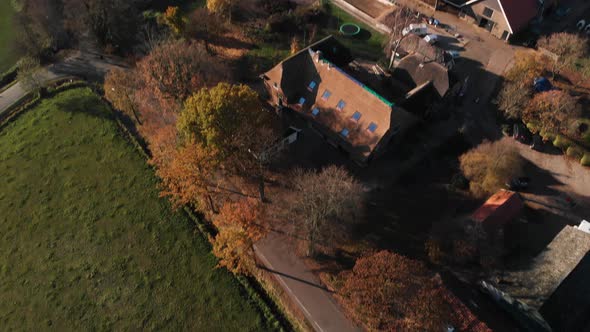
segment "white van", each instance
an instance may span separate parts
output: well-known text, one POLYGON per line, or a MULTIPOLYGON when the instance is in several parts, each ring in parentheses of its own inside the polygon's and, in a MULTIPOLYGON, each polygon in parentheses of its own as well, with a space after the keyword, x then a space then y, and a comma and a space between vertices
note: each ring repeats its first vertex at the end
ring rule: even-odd
POLYGON ((405 27, 402 31, 402 35, 405 36, 410 33, 415 34, 422 37, 428 34, 428 29, 426 24, 422 23, 423 24, 411 24, 407 27, 405 27))

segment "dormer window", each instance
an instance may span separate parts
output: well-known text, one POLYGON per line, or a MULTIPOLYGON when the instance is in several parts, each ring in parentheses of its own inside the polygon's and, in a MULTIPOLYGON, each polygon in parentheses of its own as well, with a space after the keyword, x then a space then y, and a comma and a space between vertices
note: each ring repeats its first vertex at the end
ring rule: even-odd
POLYGON ((340 100, 337 105, 336 108, 337 110, 342 111, 346 105, 346 103, 342 100, 340 100))
POLYGON ((342 136, 346 138, 346 136, 347 138, 349 134, 349 130, 346 128, 344 128, 340 133, 342 136))
POLYGON ((278 90, 278 85, 275 81, 273 84, 273 88, 276 90, 278 90))
POLYGON ((373 133, 375 132, 377 128, 377 124, 376 124, 373 122, 371 122, 368 127, 367 130, 369 132, 373 133))
POLYGON ((315 107, 317 108, 315 108, 312 110, 312 114, 314 117, 318 116, 320 112, 319 108, 315 107))
POLYGON ((315 81, 311 81, 308 86, 307 89, 311 92, 313 92, 317 84, 315 81))
POLYGON ((329 90, 325 90, 323 94, 322 95, 321 99, 325 101, 327 101, 331 95, 331 92, 329 90))
POLYGON ((298 102, 299 107, 300 106, 303 106, 305 103, 306 99, 303 97, 301 97, 298 102))
POLYGON ((360 112, 356 112, 352 115, 351 120, 357 122, 360 120, 360 119, 362 115, 360 112))

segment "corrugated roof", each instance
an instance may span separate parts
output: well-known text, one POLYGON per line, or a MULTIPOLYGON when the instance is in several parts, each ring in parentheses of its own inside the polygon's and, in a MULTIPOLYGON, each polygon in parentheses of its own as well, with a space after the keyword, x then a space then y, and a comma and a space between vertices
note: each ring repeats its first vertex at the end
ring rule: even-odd
POLYGON ((519 195, 514 192, 506 190, 500 190, 489 198, 485 203, 472 214, 472 219, 478 222, 493 224, 503 225, 509 222, 518 216, 524 205, 519 195))

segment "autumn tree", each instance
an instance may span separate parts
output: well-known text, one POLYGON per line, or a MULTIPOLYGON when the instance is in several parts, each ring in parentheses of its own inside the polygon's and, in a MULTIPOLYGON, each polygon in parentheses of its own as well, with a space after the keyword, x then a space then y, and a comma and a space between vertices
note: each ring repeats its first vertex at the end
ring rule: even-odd
POLYGON ((425 266, 419 262, 388 251, 382 251, 359 258, 351 271, 343 273, 344 283, 340 291, 347 306, 353 310, 353 318, 358 322, 365 324, 370 330, 389 331, 433 331, 442 330, 450 321, 451 308, 425 266))
POLYGON ((161 185, 162 190, 161 195, 169 197, 175 207, 179 207, 183 205, 188 205, 203 210, 215 210, 212 196, 217 193, 214 184, 212 180, 214 172, 218 166, 214 150, 205 148, 199 144, 189 143, 173 152, 174 154, 165 162, 159 161, 159 166, 156 171, 157 176, 162 180, 161 185))
POLYGON ((142 82, 143 86, 140 99, 154 101, 162 112, 176 112, 180 109, 185 99, 200 88, 213 85, 229 77, 229 69, 221 62, 207 53, 202 45, 193 42, 177 41, 169 41, 154 48, 151 53, 140 61, 137 66, 137 78, 142 82))
POLYGON ((136 76, 134 70, 128 70, 120 68, 115 68, 108 72, 105 78, 104 87, 105 98, 110 101, 115 108, 123 112, 134 119, 138 124, 142 124, 137 111, 137 102, 135 99, 135 92, 137 88, 136 76))
POLYGON ((214 241, 213 252, 220 260, 219 265, 225 267, 233 273, 238 274, 250 274, 254 267, 255 263, 253 246, 255 242, 261 239, 267 231, 261 224, 260 220, 262 216, 263 208, 259 202, 250 198, 246 198, 235 202, 227 202, 221 209, 219 214, 215 217, 214 222, 218 228, 219 232, 214 241))
POLYGON ((363 192, 361 184, 357 181, 342 167, 330 166, 318 172, 312 171, 296 170, 292 177, 294 187, 297 191, 297 199, 290 201, 287 207, 287 212, 293 220, 300 222, 308 244, 307 256, 315 255, 315 246, 319 240, 328 238, 340 226, 350 224, 362 208, 363 192))
POLYGON ((182 15, 179 10, 178 6, 168 6, 163 16, 165 24, 173 31, 175 35, 179 35, 183 32, 184 28, 184 21, 182 15))
POLYGON ((64 24, 64 9, 62 0, 23 0, 21 1, 12 1, 16 12, 13 17, 16 29, 17 38, 15 38, 16 46, 21 53, 34 57, 41 58, 58 49, 66 45, 69 40, 64 24))
POLYGON ((256 170, 258 163, 257 159, 273 139, 274 133, 270 125, 270 115, 262 109, 257 93, 246 85, 233 85, 226 83, 220 83, 214 87, 202 89, 187 99, 178 119, 177 126, 181 138, 186 141, 197 142, 205 147, 218 151, 219 161, 227 171, 237 174, 249 173, 252 169, 256 170))
POLYGON ((290 50, 291 54, 293 54, 297 53, 301 49, 300 44, 299 38, 296 36, 295 36, 291 39, 290 50))
POLYGON ((528 52, 517 52, 515 56, 515 63, 507 72, 505 76, 506 81, 504 83, 498 97, 498 107, 509 117, 515 119, 521 118, 523 109, 527 106, 533 94, 532 84, 536 77, 542 76, 545 66, 546 58, 537 54, 528 52))
POLYGON ((213 39, 223 33, 225 30, 224 22, 218 16, 211 13, 205 8, 197 8, 188 16, 188 23, 185 28, 185 34, 188 38, 192 38, 203 42, 207 51, 211 53, 210 44, 213 39))
POLYGON ((572 124, 581 114, 581 110, 577 100, 565 91, 559 90, 553 90, 536 94, 529 104, 525 109, 523 113, 523 120, 527 122, 532 122, 536 124, 545 131, 556 134, 572 134, 568 132, 573 128, 572 124))
POLYGON ((538 42, 538 47, 544 48, 551 52, 555 55, 552 60, 552 70, 553 75, 557 74, 565 68, 573 66, 576 60, 589 53, 589 48, 588 39, 578 34, 563 32, 557 32, 559 33, 554 33, 548 36, 541 37, 538 42))
POLYGON ((477 197, 483 198, 492 194, 504 187, 505 183, 514 177, 522 174, 524 161, 516 149, 504 141, 498 141, 496 142, 485 142, 464 154, 460 158, 460 163, 461 169, 466 178, 470 181, 470 191, 477 197))
POLYGON ((228 17, 228 20, 231 21, 231 14, 233 9, 237 2, 236 0, 207 0, 206 4, 207 8, 210 12, 220 16, 224 16, 228 17))
POLYGON ((66 19, 66 24, 74 31, 81 35, 87 31, 95 38, 99 45, 105 47, 109 46, 120 51, 129 51, 131 47, 135 44, 138 33, 138 29, 141 25, 141 15, 137 9, 142 1, 114 0, 64 0, 64 12, 67 14, 66 19))

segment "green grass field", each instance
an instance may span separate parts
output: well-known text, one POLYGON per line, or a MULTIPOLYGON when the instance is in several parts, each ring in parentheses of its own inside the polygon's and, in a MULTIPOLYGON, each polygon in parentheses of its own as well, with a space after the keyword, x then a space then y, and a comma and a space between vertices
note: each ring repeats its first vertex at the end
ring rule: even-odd
POLYGON ((237 282, 227 271, 215 268, 216 262, 206 241, 196 233, 194 225, 184 216, 172 212, 166 200, 158 198, 157 181, 152 171, 136 150, 121 136, 108 110, 89 89, 77 89, 64 92, 32 109, 0 132, 0 284, 0 324, 2 330, 142 330, 249 331, 272 330, 254 305, 250 302, 237 282))
POLYGON ((15 52, 12 44, 15 32, 12 25, 12 16, 14 12, 9 0, 1 0, 0 3, 0 74, 15 64, 17 60, 17 56, 15 52))
POLYGON ((329 8, 329 12, 332 17, 336 18, 335 22, 329 27, 325 29, 325 34, 331 34, 337 37, 340 42, 352 51, 354 55, 358 57, 375 61, 383 57, 383 46, 387 38, 387 36, 376 31, 367 25, 361 22, 334 4, 330 4, 329 8), (344 23, 353 23, 359 26, 362 30, 358 37, 343 37, 339 31, 340 25, 344 23))

